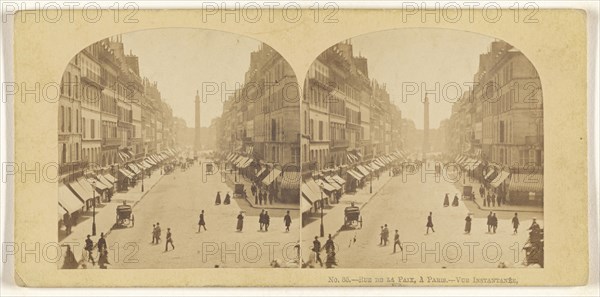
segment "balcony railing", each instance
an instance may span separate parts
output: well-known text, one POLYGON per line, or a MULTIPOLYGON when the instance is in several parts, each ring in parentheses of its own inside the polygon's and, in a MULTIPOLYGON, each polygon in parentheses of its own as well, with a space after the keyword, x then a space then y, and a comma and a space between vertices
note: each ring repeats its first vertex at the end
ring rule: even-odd
POLYGON ((102 141, 102 145, 105 146, 119 146, 121 143, 121 139, 117 138, 103 138, 102 141))
POLYGON ((88 70, 83 72, 82 73, 81 78, 92 84, 102 89, 104 87, 102 78, 98 75, 88 70))
POLYGON ((85 161, 80 161, 82 162, 74 162, 64 163, 59 165, 59 175, 70 174, 75 173, 81 171, 87 167, 89 162, 85 161))
POLYGON ((341 140, 339 139, 337 140, 331 140, 331 146, 336 148, 343 147, 347 147, 349 145, 349 141, 344 139, 345 140, 341 140))

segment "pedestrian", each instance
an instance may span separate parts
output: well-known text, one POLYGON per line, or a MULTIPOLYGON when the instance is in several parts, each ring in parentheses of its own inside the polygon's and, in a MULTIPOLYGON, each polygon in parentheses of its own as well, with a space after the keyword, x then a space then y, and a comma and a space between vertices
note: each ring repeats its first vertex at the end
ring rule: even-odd
POLYGON ((383 234, 383 238, 384 246, 387 246, 388 241, 389 237, 389 230, 387 224, 384 225, 383 234))
POLYGON ((102 251, 106 250, 107 246, 107 245, 106 241, 104 237, 104 233, 101 233, 100 238, 97 243, 97 246, 99 257, 102 253, 102 251))
POLYGON ((230 203, 230 199, 231 197, 229 192, 228 191, 225 197, 224 202, 223 204, 225 205, 229 205, 230 203))
POLYGON ((468 213, 465 219, 465 234, 470 234, 471 228, 471 223, 472 219, 468 213))
POLYGON ((383 231, 384 226, 381 226, 380 233, 380 245, 383 245, 384 241, 384 229, 383 231))
POLYGON ((254 202, 255 206, 256 205, 259 203, 258 198, 258 196, 256 194, 256 190, 253 190, 254 202))
POLYGON ((76 259, 75 258, 74 254, 71 249, 70 245, 66 245, 66 247, 65 258, 63 264, 62 269, 77 269, 79 265, 76 259))
POLYGON ((518 214, 516 213, 515 212, 513 219, 512 217, 512 222, 514 230, 513 234, 517 234, 518 232, 518 228, 520 223, 518 218, 518 214))
POLYGON ((492 213, 491 210, 487 217, 487 221, 488 233, 491 233, 492 225, 492 213))
POLYGON ((243 220, 244 218, 243 213, 241 210, 239 214, 237 217, 237 228, 236 226, 237 231, 241 232, 243 228, 243 220))
POLYGON ((449 202, 449 198, 448 193, 446 193, 444 199, 443 205, 444 207, 448 207, 450 203, 449 202))
POLYGON ((291 218, 289 209, 286 213, 286 215, 284 217, 284 221, 286 228, 286 232, 289 232, 289 229, 292 221, 291 218))
POLYGON ((268 228, 270 224, 270 217, 267 210, 266 212, 265 210, 264 218, 263 216, 264 222, 265 231, 268 231, 268 228))
POLYGON ((490 207, 491 207, 491 194, 489 191, 487 194, 487 199, 486 197, 487 202, 487 206, 490 207))
POLYGON ((220 205, 221 203, 220 191, 218 191, 216 197, 215 201, 215 205, 220 205))
POLYGON ((481 184, 479 190, 480 196, 483 200, 484 199, 485 191, 485 187, 484 189, 483 184, 481 184))
POLYGON ((335 250, 335 245, 331 234, 328 234, 328 239, 325 244, 324 247, 326 252, 328 253, 335 250))
POLYGON ((165 246, 165 252, 168 251, 168 247, 169 243, 171 244, 173 251, 175 247, 174 247, 173 243, 172 234, 170 230, 172 229, 168 228, 167 229, 166 241, 165 246))
POLYGON ((541 231, 541 229, 537 222, 536 221, 536 217, 532 218, 532 223, 528 230, 530 230, 534 233, 537 233, 541 231))
POLYGON ((107 269, 107 268, 106 264, 110 264, 108 261, 108 252, 106 249, 99 257, 98 263, 101 270, 102 269, 107 269))
POLYGON ((430 212, 428 218, 427 216, 427 221, 426 228, 427 226, 426 234, 428 234, 429 230, 430 227, 433 232, 435 232, 435 231, 433 227, 434 227, 432 220, 432 212, 430 212))
POLYGON ((400 250, 403 251, 403 248, 400 241, 400 237, 397 229, 395 230, 394 243, 394 247, 393 252, 396 253, 396 246, 400 247, 400 250))
POLYGON ((66 234, 67 236, 71 234, 72 232, 72 220, 71 215, 67 212, 64 216, 63 218, 65 227, 66 234))
POLYGON ((92 254, 94 244, 92 239, 89 237, 92 237, 88 234, 86 239, 85 242, 85 253, 87 253, 87 262, 91 261, 93 264, 94 267, 95 265, 95 261, 92 254))
POLYGON ((269 203, 272 205, 273 204, 274 196, 273 192, 271 191, 269 194, 269 203))
POLYGON ((499 208, 501 205, 501 197, 499 193, 498 192, 496 199, 497 197, 497 204, 499 208))
POLYGON ((498 224, 498 218, 497 218, 495 213, 493 213, 492 218, 492 228, 494 235, 496 232, 496 231, 498 224))
POLYGON ((260 204, 261 206, 263 201, 263 197, 262 194, 263 196, 262 190, 259 190, 258 195, 259 206, 260 204))
POLYGON ((260 229, 258 230, 262 231, 264 226, 264 214, 265 210, 263 209, 262 209, 260 214, 259 215, 259 225, 260 229))
POLYGON ((319 262, 321 267, 323 266, 323 263, 320 256, 321 244, 319 240, 318 241, 318 236, 316 236, 314 237, 313 246, 313 251, 315 252, 316 256, 316 262, 319 262))
POLYGON ((489 194, 485 195, 483 198, 482 196, 483 202, 483 206, 486 207, 488 207, 486 206, 490 203, 486 203, 489 201, 489 194))
POLYGON ((152 233, 152 244, 155 244, 157 240, 156 239, 156 224, 153 224, 152 233))
POLYGON ((496 201, 495 197, 496 197, 495 193, 492 193, 491 197, 492 207, 495 207, 496 205, 496 201))
POLYGON ((452 205, 453 207, 457 207, 459 204, 459 199, 457 194, 456 193, 453 199, 452 205))
POLYGON ((156 243, 158 244, 160 243, 161 231, 162 231, 159 223, 157 221, 156 226, 156 243))
POLYGON ((201 210, 201 214, 199 215, 199 219, 198 226, 199 224, 198 233, 201 231, 201 227, 202 229, 203 227, 206 232, 207 230, 205 225, 204 210, 201 210))

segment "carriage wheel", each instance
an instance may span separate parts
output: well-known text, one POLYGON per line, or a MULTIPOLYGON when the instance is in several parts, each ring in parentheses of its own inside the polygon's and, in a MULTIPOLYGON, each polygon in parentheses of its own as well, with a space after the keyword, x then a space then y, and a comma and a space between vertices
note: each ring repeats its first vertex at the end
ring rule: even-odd
POLYGON ((129 218, 124 218, 123 221, 123 225, 128 225, 129 223, 129 218))

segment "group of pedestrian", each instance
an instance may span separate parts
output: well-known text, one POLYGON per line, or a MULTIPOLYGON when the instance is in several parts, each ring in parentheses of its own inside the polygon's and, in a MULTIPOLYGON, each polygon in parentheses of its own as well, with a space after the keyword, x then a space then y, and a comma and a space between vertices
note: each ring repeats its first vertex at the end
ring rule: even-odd
POLYGON ((259 215, 259 221, 260 231, 263 231, 263 227, 265 232, 268 231, 268 228, 270 224, 270 217, 268 213, 268 211, 266 211, 263 209, 259 215))
POLYGON ((483 185, 480 185, 479 192, 481 197, 483 201, 483 206, 486 207, 496 207, 496 203, 497 204, 499 208, 502 204, 503 202, 503 195, 499 194, 492 190, 491 189, 487 190, 485 188, 483 185))
MULTIPOLYGON (((331 268, 335 265, 337 265, 337 262, 335 258, 336 253, 335 252, 335 244, 331 234, 329 234, 328 239, 323 247, 325 250, 327 256, 325 264, 327 268, 331 268)), ((322 250, 321 246, 321 242, 318 240, 318 236, 315 236, 313 243, 313 247, 312 250, 315 254, 315 261, 319 263, 322 268, 323 262, 320 256, 321 250, 322 250)))
MULTIPOLYGON (((444 207, 448 207, 450 204, 449 199, 449 195, 450 194, 446 193, 444 199, 443 205, 444 207)), ((454 198, 453 199, 452 205, 453 207, 457 207, 459 205, 459 201, 458 194, 455 194, 454 198)))
MULTIPOLYGON (((93 255, 94 243, 89 234, 86 237, 83 251, 81 261, 77 261, 73 252, 70 245, 66 245, 66 249, 65 258, 62 268, 65 269, 77 269, 80 265, 85 268, 87 263, 92 262, 93 267, 97 264, 93 255)), ((96 245, 98 253, 98 264, 101 269, 107 269, 107 264, 111 264, 108 261, 108 254, 107 245, 104 233, 101 233, 100 237, 96 245)))
MULTIPOLYGON (((229 192, 228 191, 223 201, 224 206, 225 205, 229 205, 231 202, 231 196, 229 192)), ((215 205, 220 205, 221 203, 221 198, 220 191, 218 191, 215 200, 215 205)))
POLYGON ((487 221, 488 233, 496 233, 497 225, 498 227, 498 219, 496 216, 496 214, 490 211, 489 215, 487 217, 487 221))
POLYGON ((383 226, 381 226, 380 237, 380 245, 382 246, 386 246, 388 241, 389 236, 389 232, 388 225, 386 224, 383 226))

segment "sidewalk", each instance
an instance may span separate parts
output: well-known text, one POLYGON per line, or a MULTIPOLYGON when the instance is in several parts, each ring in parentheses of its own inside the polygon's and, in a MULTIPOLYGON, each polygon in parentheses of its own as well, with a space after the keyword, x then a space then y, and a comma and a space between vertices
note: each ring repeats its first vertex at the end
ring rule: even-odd
MULTIPOLYGON (((145 195, 160 181, 163 176, 159 171, 155 171, 150 178, 144 178, 144 192, 141 192, 141 180, 135 187, 131 188, 126 192, 116 192, 113 196, 110 202, 104 202, 100 205, 96 204, 96 236, 90 236, 95 245, 103 232, 106 238, 116 222, 116 208, 125 201, 134 208, 137 203, 142 200, 145 195)), ((87 236, 92 234, 92 230, 93 218, 91 213, 86 213, 77 225, 72 227, 72 233, 59 241, 60 244, 67 245, 71 245, 72 250, 77 260, 80 260, 87 236)), ((64 264, 60 260, 58 264, 60 268, 64 264)), ((95 249, 94 256, 97 261, 97 252, 95 249)), ((133 213, 135 216, 135 209, 133 213)))
MULTIPOLYGON (((276 209, 289 210, 291 211, 300 209, 299 204, 283 203, 275 201, 271 204, 262 203, 262 204, 256 203, 255 198, 252 194, 250 188, 251 190, 251 181, 244 177, 238 174, 238 183, 244 184, 244 188, 246 191, 247 195, 246 199, 252 208, 261 209, 276 209)), ((227 181, 228 186, 233 190, 235 182, 233 181, 231 175, 231 174, 226 175, 227 181)))
MULTIPOLYGON (((365 181, 365 186, 354 193, 349 193, 343 194, 338 204, 331 204, 330 207, 325 207, 323 210, 323 223, 326 237, 331 233, 333 238, 338 234, 342 227, 345 214, 345 208, 351 205, 352 202, 361 209, 366 206, 369 202, 393 177, 389 176, 389 170, 380 173, 379 179, 373 178, 372 193, 370 193, 369 180, 365 181)), ((311 222, 303 226, 303 232, 302 240, 305 246, 312 246, 312 241, 314 237, 320 235, 320 209, 317 213, 313 213, 310 217, 311 222)))
MULTIPOLYGON (((479 195, 479 191, 480 183, 470 178, 469 177, 464 185, 470 185, 471 185, 475 194, 475 198, 472 200, 464 200, 467 201, 471 201, 478 209, 486 211, 495 211, 518 212, 532 212, 543 213, 543 206, 519 205, 504 204, 501 206, 483 206, 483 201, 479 195)), ((461 182, 460 185, 463 185, 461 182)), ((459 190, 462 192, 462 189, 459 190)))

